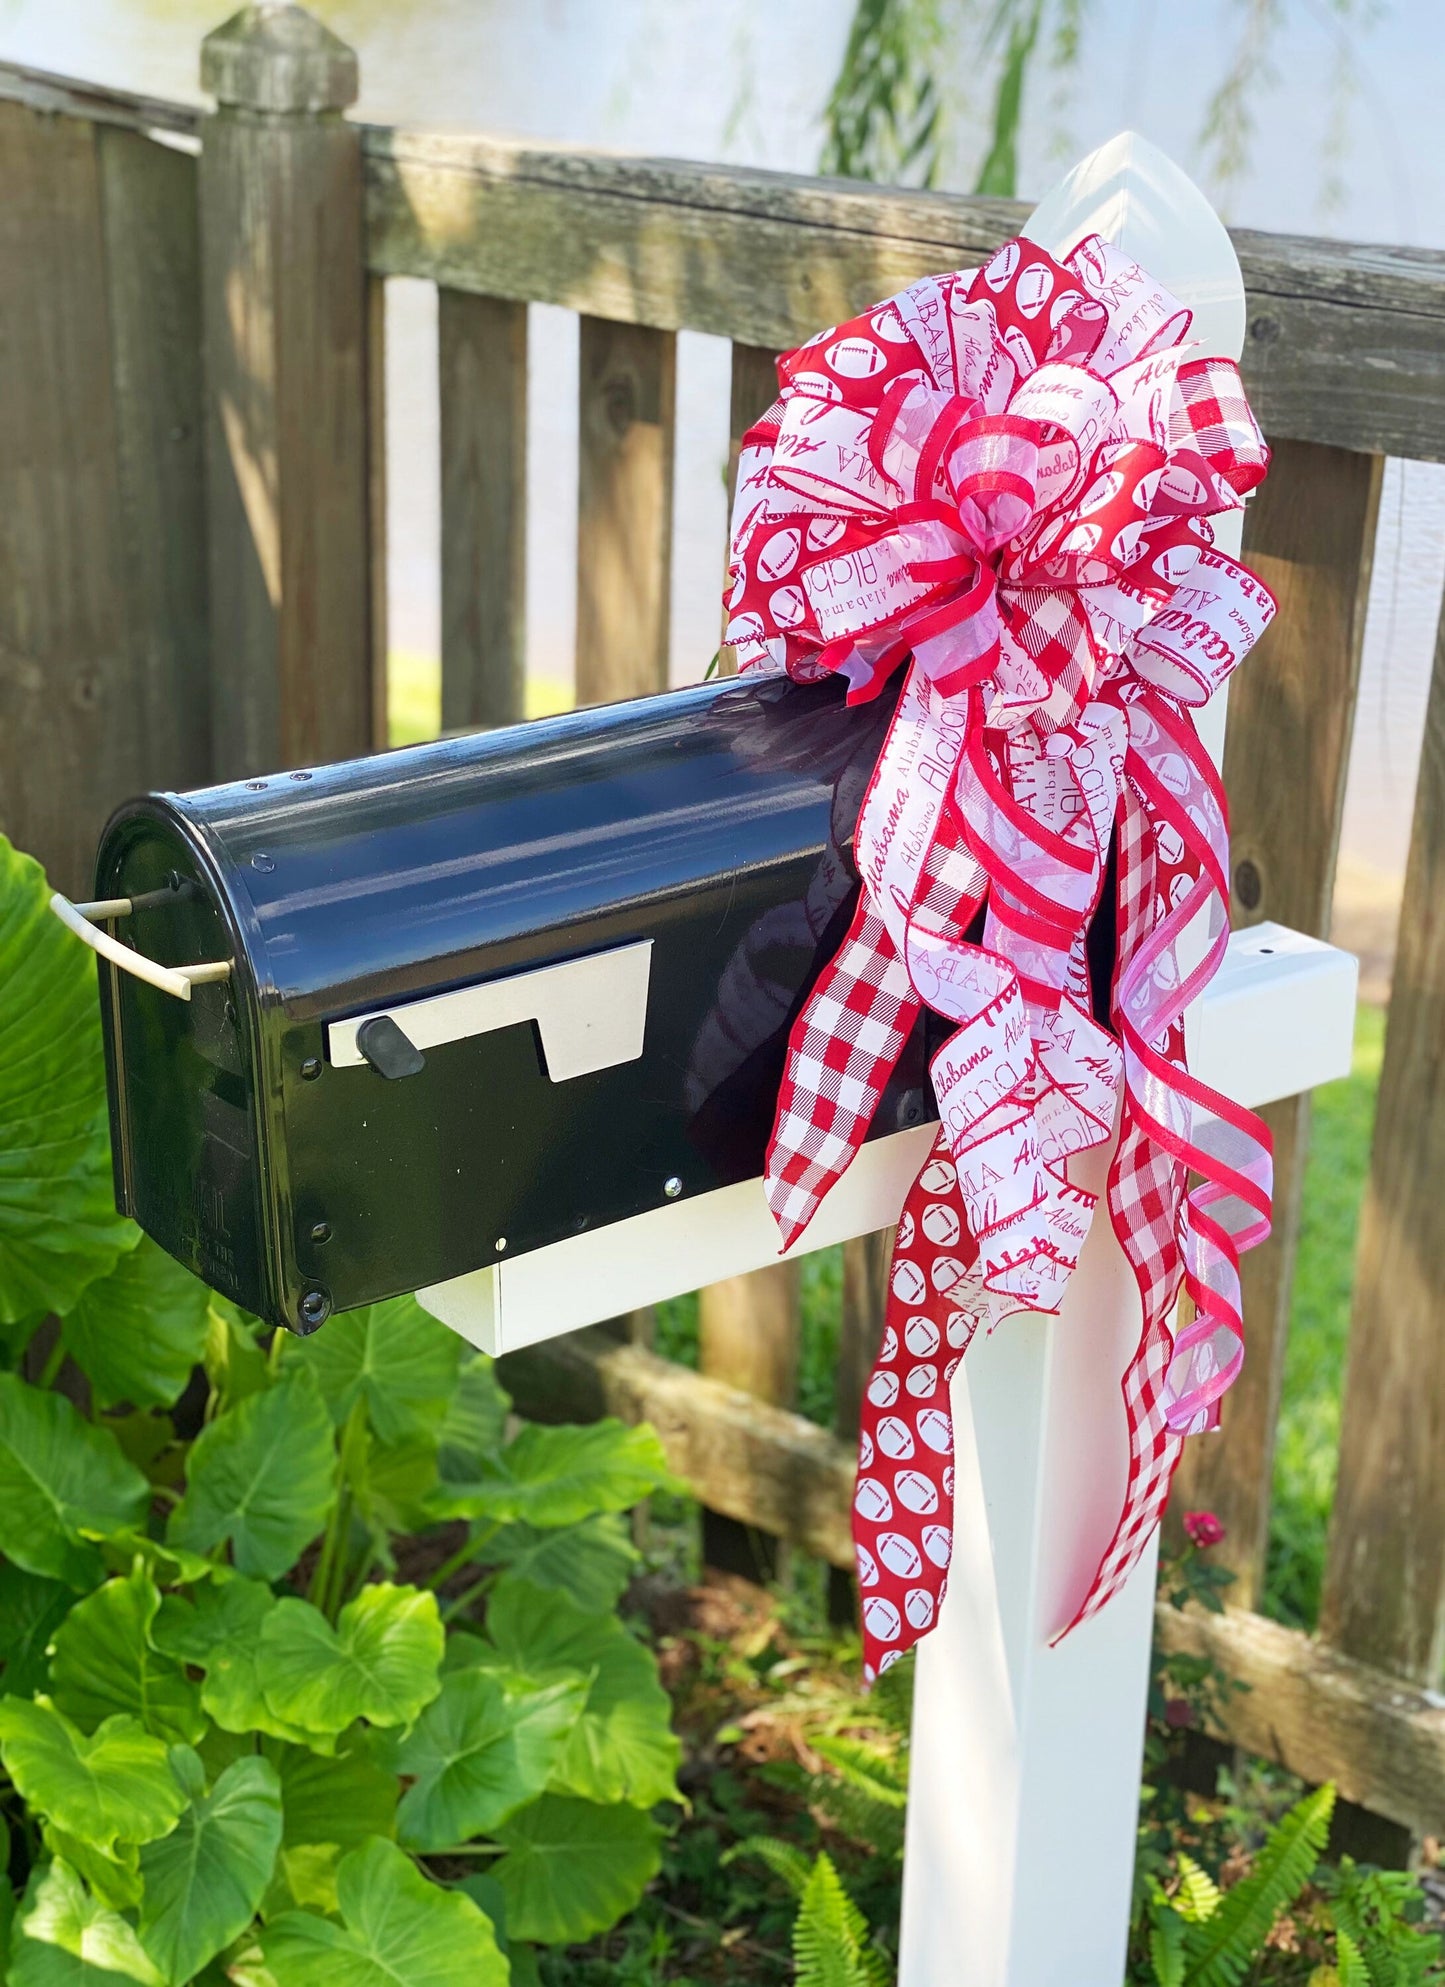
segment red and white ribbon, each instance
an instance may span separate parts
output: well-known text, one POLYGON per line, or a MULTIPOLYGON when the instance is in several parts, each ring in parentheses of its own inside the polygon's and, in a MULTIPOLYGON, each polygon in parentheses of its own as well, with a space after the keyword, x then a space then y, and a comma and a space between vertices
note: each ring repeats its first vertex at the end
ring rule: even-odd
POLYGON ((1182 1014, 1217 968, 1227 937, 1228 862, 1225 796, 1189 713, 1216 691, 1269 622, 1275 603, 1253 576, 1214 549, 1208 517, 1240 508, 1269 456, 1232 364, 1190 352, 1190 313, 1122 253, 1093 237, 1061 264, 1024 239, 1008 243, 982 271, 928 279, 779 360, 780 398, 744 440, 733 526, 728 632, 741 668, 846 678, 853 703, 876 696, 897 669, 907 674, 856 826, 859 901, 849 934, 794 1022, 767 1163, 766 1192, 787 1248, 861 1146, 888 1078, 924 1005, 956 1026, 931 1063, 941 1127, 899 1220, 886 1331, 864 1406, 854 1518, 869 1677, 929 1629, 942 1598, 951 1546, 953 1436, 948 1384, 973 1335, 1018 1310, 1056 1312, 1088 1232, 1096 1198, 1070 1179, 1071 1158, 1118 1135, 1106 1188, 1110 1217, 1141 1291, 1141 1337, 1123 1383, 1132 1452, 1119 1523, 1075 1620, 1095 1612, 1123 1581, 1156 1526, 1184 1433, 1210 1426, 1242 1359, 1238 1255, 1269 1233, 1270 1141, 1260 1121, 1200 1084, 1186 1068, 1182 1014), (1115 955, 1106 1013, 1096 1015, 1087 948, 1113 862, 1115 955), (1182 1282, 1195 1317, 1176 1333, 1172 1320, 1182 1282))

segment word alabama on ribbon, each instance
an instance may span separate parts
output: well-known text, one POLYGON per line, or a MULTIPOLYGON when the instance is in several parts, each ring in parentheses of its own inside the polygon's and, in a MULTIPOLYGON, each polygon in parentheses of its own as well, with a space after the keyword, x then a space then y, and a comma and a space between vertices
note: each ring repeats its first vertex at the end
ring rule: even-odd
POLYGON ((1073 1156, 1115 1140, 1106 1183, 1109 1217, 1139 1286, 1141 1331, 1123 1382, 1131 1451, 1123 1509, 1074 1623, 1100 1608, 1128 1575, 1156 1526, 1185 1433, 1210 1427, 1243 1358, 1238 1256, 1269 1234, 1271 1152, 1263 1125, 1188 1073, 1182 1017, 1221 961, 1227 937, 1228 861, 1225 796, 1191 718, 1256 642, 1275 610, 1267 589, 1215 546, 1209 518, 1241 508, 1269 461, 1234 365, 1190 348, 1190 313, 1125 255, 1095 236, 1060 263, 1025 239, 1007 243, 981 271, 929 278, 779 360, 780 398, 744 439, 733 522, 727 633, 743 669, 846 678, 850 702, 872 699, 899 670, 905 678, 858 820, 854 853, 862 886, 850 931, 793 1024, 765 1173, 768 1199, 787 1248, 856 1153, 922 1005, 956 1025, 930 1065, 941 1127, 898 1223, 884 1340, 865 1396, 854 1519, 869 1678, 932 1626, 946 1586, 953 1508, 951 1379, 973 1336, 1018 1310, 1056 1312, 1090 1226, 1096 1197, 1069 1177, 1073 1156), (1102 905, 1117 931, 1106 1001, 1091 998, 1088 940, 1102 905), (1181 1285, 1194 1316, 1175 1325, 1181 1285), (982 943, 965 937, 982 911, 982 943))

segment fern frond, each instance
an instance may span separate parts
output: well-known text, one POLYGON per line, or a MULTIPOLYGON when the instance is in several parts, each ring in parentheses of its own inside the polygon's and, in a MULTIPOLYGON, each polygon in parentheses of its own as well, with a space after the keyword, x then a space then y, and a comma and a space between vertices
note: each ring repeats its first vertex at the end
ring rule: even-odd
POLYGON ((902 1809, 906 1806, 908 1782, 907 1765, 890 1752, 861 1740, 840 1736, 834 1737, 822 1736, 811 1740, 812 1750, 832 1767, 843 1782, 882 1805, 902 1809))
POLYGON ((756 1835, 743 1839, 725 1851, 720 1860, 724 1867, 741 1858, 751 1857, 763 1863, 801 1899, 810 1878, 810 1866, 806 1855, 793 1844, 776 1837, 756 1835))
POLYGON ((1173 1906, 1181 1918, 1190 1924, 1205 1924, 1219 1908, 1223 1894, 1206 1871, 1184 1852, 1177 1857, 1180 1879, 1173 1906))
POLYGON ((1345 1931, 1341 1930, 1336 1934, 1336 1950, 1338 1987, 1372 1987, 1371 1973, 1359 1948, 1345 1931))
POLYGON ((867 1924, 844 1887, 829 1857, 821 1852, 806 1883, 793 1933, 795 1987, 876 1987, 877 1970, 866 1950, 867 1924))
POLYGON ((1149 1938, 1149 1953, 1156 1987, 1184 1987, 1185 1943, 1186 1931, 1185 1922, 1162 1897, 1152 1908, 1149 1938))
POLYGON ((1259 1852, 1250 1875, 1224 1894, 1218 1909, 1202 1924, 1188 1928, 1189 1987, 1239 1987, 1280 1912, 1292 1904, 1312 1875, 1326 1840, 1335 1797, 1334 1787, 1328 1784, 1304 1796, 1276 1825, 1259 1852))

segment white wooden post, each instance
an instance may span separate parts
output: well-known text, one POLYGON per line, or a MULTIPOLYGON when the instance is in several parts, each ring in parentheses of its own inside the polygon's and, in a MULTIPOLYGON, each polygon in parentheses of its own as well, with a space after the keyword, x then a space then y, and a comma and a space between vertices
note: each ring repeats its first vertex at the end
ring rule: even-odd
MULTIPOLYGON (((1015 1317, 971 1350, 954 1381, 958 1454, 954 1559, 939 1624, 919 1649, 899 1987, 1115 1987, 1124 1975, 1156 1567, 1152 1546, 1123 1592, 1056 1649, 1048 1638, 1072 1613, 1110 1536, 1123 1497, 1127 1444, 1120 1381, 1138 1333, 1138 1291, 1106 1217, 1096 1220, 1059 1318, 1015 1317)), ((758 1180, 680 1202, 418 1293, 427 1308, 487 1352, 508 1351, 777 1260, 776 1234, 758 1180)), ((1186 1023, 1192 1066, 1205 1081, 1253 1107, 1348 1073, 1357 968, 1349 955, 1271 924, 1233 936, 1225 966, 1186 1023)), ((1244 333, 1243 285, 1228 235, 1194 185, 1160 152, 1127 133, 1087 158, 1038 209, 1026 232, 1058 253, 1092 232, 1116 241, 1193 310, 1200 350, 1235 358, 1244 333)), ((815 1249, 893 1224, 933 1134, 927 1125, 869 1143, 819 1210, 804 1241, 815 1249)), ((1203 714, 1200 729, 1218 759, 1223 739, 1222 697, 1203 714)), ((1107 1157, 1090 1158, 1101 1188, 1107 1157)))

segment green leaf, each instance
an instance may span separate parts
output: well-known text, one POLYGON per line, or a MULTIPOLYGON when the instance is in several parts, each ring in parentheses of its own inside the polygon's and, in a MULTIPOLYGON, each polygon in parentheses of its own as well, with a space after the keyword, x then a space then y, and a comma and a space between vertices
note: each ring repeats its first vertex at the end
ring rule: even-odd
POLYGON ((222 1411, 270 1385, 272 1376, 267 1354, 255 1336, 261 1322, 217 1294, 211 1292, 203 1359, 209 1383, 222 1411))
POLYGON ((481 1459, 494 1456, 502 1446, 511 1400, 497 1379, 493 1360, 478 1351, 464 1359, 453 1394, 436 1435, 439 1462, 443 1476, 463 1482, 474 1476, 481 1459))
POLYGON ((261 1626, 278 1603, 266 1585, 236 1577, 197 1589, 193 1603, 167 1594, 151 1631, 156 1648, 168 1655, 204 1670, 201 1705, 225 1732, 250 1734, 257 1731, 306 1745, 309 1734, 272 1714, 261 1691, 261 1626))
POLYGON ((280 1776, 285 1823, 283 1840, 288 1847, 325 1843, 349 1850, 371 1836, 393 1836, 399 1787, 394 1773, 382 1769, 366 1746, 355 1741, 332 1757, 322 1757, 300 1746, 268 1743, 265 1750, 280 1776))
POLYGON ((498 1564, 537 1587, 560 1591, 589 1613, 607 1613, 614 1608, 641 1557, 628 1536, 622 1517, 610 1513, 596 1515, 575 1526, 544 1531, 522 1523, 505 1526, 487 1545, 484 1556, 488 1564, 498 1564))
POLYGON ((873 1987, 881 1974, 867 1948, 867 1923, 845 1889, 828 1855, 820 1853, 803 1891, 793 1936, 796 1987, 873 1987))
POLYGON ((121 1843, 109 1854, 46 1821, 41 1829, 43 1844, 52 1856, 69 1864, 102 1903, 118 1911, 129 1910, 139 1903, 142 1891, 138 1844, 121 1843))
POLYGON ((249 1396, 204 1429, 191 1448, 186 1495, 172 1513, 167 1536, 175 1544, 203 1553, 228 1540, 239 1572, 273 1580, 286 1573, 323 1526, 334 1492, 335 1451, 330 1418, 309 1374, 299 1373, 263 1392, 249 1396))
POLYGON ((591 1677, 585 1710, 574 1727, 551 1786, 599 1803, 622 1801, 641 1808, 679 1798, 675 1778, 681 1755, 680 1743, 670 1728, 671 1704, 658 1679, 656 1660, 614 1617, 585 1613, 561 1593, 538 1589, 510 1574, 498 1582, 488 1606, 487 1627, 494 1645, 513 1668, 534 1677, 565 1669, 591 1677))
POLYGON ((423 1530, 433 1522, 429 1502, 437 1483, 437 1459, 432 1439, 418 1437, 399 1444, 384 1445, 369 1436, 364 1451, 364 1465, 357 1488, 358 1500, 382 1534, 423 1530))
POLYGON ((1336 1789, 1329 1783, 1305 1795, 1275 1826, 1253 1861, 1249 1875, 1224 1893, 1218 1907, 1201 1923, 1188 1927, 1189 1987, 1238 1987, 1280 1912, 1291 1905, 1312 1875, 1327 1838, 1336 1789))
POLYGON ((45 1688, 48 1678, 47 1648, 55 1631, 75 1602, 75 1592, 63 1583, 40 1577, 8 1563, 0 1565, 0 1690, 18 1697, 28 1697, 45 1688))
POLYGON ((560 1759, 566 1738, 582 1711, 589 1684, 584 1676, 526 1689, 511 1687, 503 1677, 479 1669, 448 1676, 440 1693, 391 1753, 397 1772, 413 1779, 397 1813, 398 1838, 409 1848, 437 1852, 493 1827, 542 1792, 560 1759))
POLYGON ((598 1512, 620 1511, 640 1502, 655 1489, 674 1485, 656 1432, 644 1423, 632 1427, 608 1418, 586 1426, 543 1426, 529 1422, 493 1463, 484 1459, 473 1480, 446 1480, 433 1501, 438 1516, 484 1517, 501 1522, 520 1520, 544 1528, 574 1524, 598 1512))
POLYGON ((467 1896, 431 1884, 393 1844, 374 1840, 343 1859, 336 1878, 342 1924, 304 1912, 284 1913, 263 1930, 260 1942, 276 1987, 507 1987, 510 1973, 488 1920, 467 1896))
POLYGON ((102 1535, 139 1522, 151 1499, 146 1479, 125 1460, 112 1434, 87 1422, 64 1396, 28 1385, 15 1374, 0 1374, 0 1550, 26 1571, 55 1578, 85 1590, 104 1575, 100 1556, 82 1534, 102 1535))
POLYGON ((32 1881, 25 1908, 13 1929, 9 1978, 12 1987, 98 1987, 99 1983, 126 1980, 141 1983, 141 1987, 164 1987, 164 1979, 142 1947, 133 1929, 120 1915, 88 1895, 80 1878, 63 1860, 56 1859, 32 1881))
POLYGON ((87 1737, 45 1699, 23 1700, 0 1697, 0 1758, 23 1799, 66 1831, 110 1854, 117 1840, 142 1844, 169 1831, 186 1802, 171 1770, 165 1745, 129 1716, 113 1716, 87 1737))
POLYGON ((210 1298, 206 1286, 144 1234, 137 1246, 121 1257, 109 1275, 90 1284, 64 1319, 62 1329, 67 1350, 90 1379, 96 1404, 107 1408, 126 1401, 136 1407, 169 1406, 178 1399, 205 1348, 210 1298))
POLYGON ((94 957, 48 910, 49 889, 39 865, 0 836, 0 1321, 16 1321, 31 1313, 68 1312, 89 1282, 107 1273, 140 1233, 116 1214, 94 957))
POLYGON ((265 1698, 273 1714, 311 1734, 337 1734, 359 1717, 379 1726, 407 1725, 437 1693, 444 1635, 434 1594, 415 1588, 379 1583, 366 1586, 341 1612, 335 1629, 311 1604, 291 1597, 280 1600, 261 1625, 260 1660, 265 1698))
POLYGON ((282 1833, 282 1801, 279 1779, 270 1761, 258 1756, 240 1759, 222 1773, 208 1794, 200 1759, 187 1747, 175 1748, 172 1765, 190 1800, 173 1832, 141 1851, 141 1871, 145 1888, 138 1929, 145 1948, 173 1987, 181 1987, 250 1923, 270 1879, 282 1833))
POLYGON ((392 1444, 437 1432, 454 1390, 466 1343, 407 1296, 338 1314, 320 1331, 308 1338, 288 1338, 283 1349, 283 1367, 303 1366, 310 1371, 337 1427, 344 1423, 359 1395, 365 1398, 370 1427, 382 1443, 392 1444))
POLYGON ((506 1895, 509 1937, 547 1944, 574 1943, 607 1929, 635 1907, 661 1863, 661 1832, 648 1816, 633 1808, 598 1805, 547 1793, 496 1828, 496 1838, 508 1851, 491 1870, 506 1895))
POLYGON ((337 1868, 342 1852, 334 1841, 283 1846, 278 1854, 273 1875, 259 1908, 262 1919, 269 1922, 286 1912, 309 1909, 328 1916, 338 1913, 337 1868))
POLYGON ((203 1735, 206 1723, 197 1691, 178 1662, 151 1646, 150 1631, 160 1606, 160 1596, 146 1568, 138 1565, 128 1577, 111 1580, 77 1604, 55 1635, 50 1675, 51 1695, 57 1709, 88 1733, 116 1712, 132 1714, 153 1734, 167 1743, 193 1743, 203 1735))

